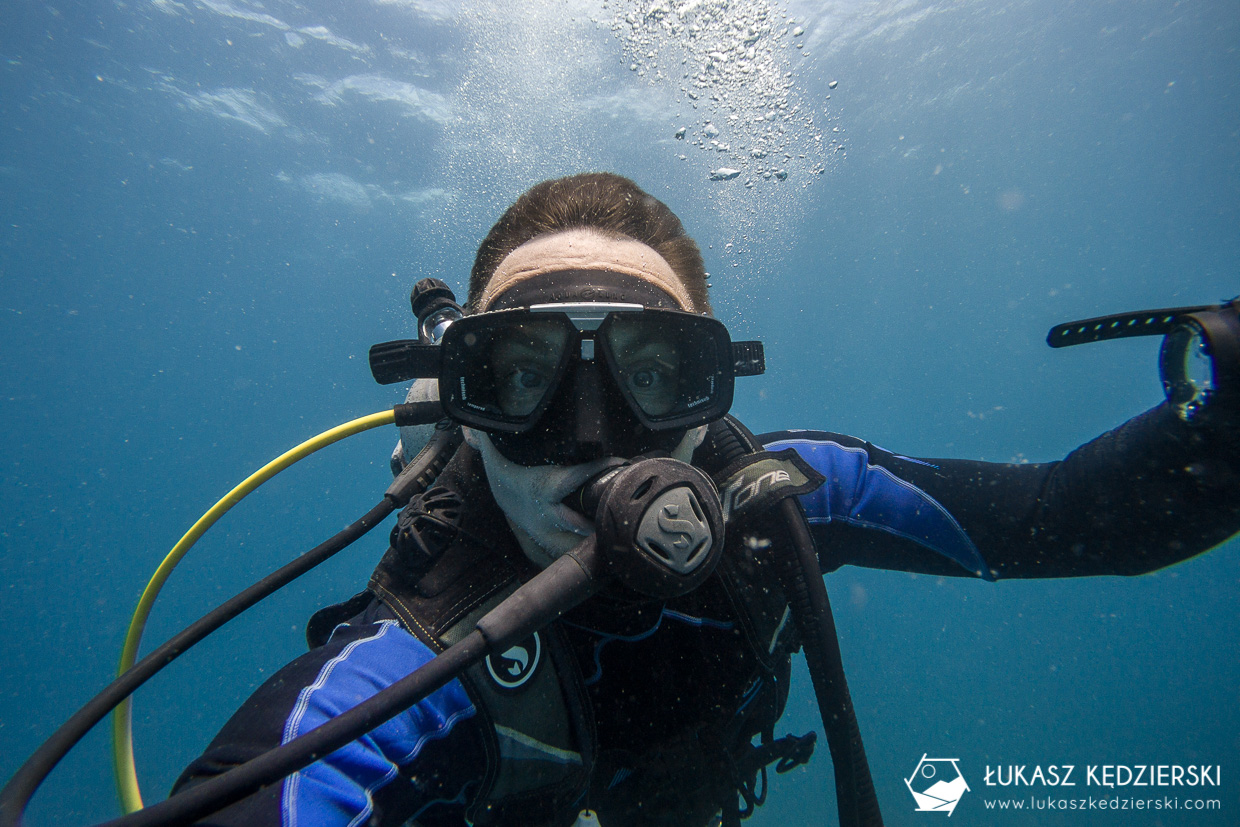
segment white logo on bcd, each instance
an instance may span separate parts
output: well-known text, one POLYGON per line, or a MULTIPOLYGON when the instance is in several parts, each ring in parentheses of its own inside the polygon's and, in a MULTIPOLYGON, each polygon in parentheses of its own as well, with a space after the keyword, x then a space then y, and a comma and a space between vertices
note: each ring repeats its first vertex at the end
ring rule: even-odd
POLYGON ((906 785, 917 803, 917 812, 945 812, 950 816, 964 793, 970 790, 958 766, 958 758, 929 758, 928 754, 924 754, 910 777, 905 780, 906 785))

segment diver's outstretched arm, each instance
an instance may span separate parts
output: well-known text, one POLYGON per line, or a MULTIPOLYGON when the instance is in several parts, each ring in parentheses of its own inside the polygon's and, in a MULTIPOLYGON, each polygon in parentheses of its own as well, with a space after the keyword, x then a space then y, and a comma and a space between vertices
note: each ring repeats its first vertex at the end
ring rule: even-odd
POLYGON ((1222 423, 1205 426, 1186 425, 1165 402, 1074 450, 1062 461, 1034 465, 904 457, 851 437, 819 431, 781 432, 760 437, 768 447, 794 447, 828 478, 824 487, 802 498, 827 571, 845 564, 945 575, 1016 578, 1143 574, 1200 554, 1240 532, 1240 436, 1222 423))

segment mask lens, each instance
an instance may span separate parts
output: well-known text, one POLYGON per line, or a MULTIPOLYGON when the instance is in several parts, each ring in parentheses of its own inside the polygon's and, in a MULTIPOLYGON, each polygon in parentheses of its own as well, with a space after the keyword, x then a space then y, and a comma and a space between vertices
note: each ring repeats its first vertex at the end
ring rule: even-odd
POLYGON ((512 326, 493 337, 490 352, 490 367, 495 388, 498 407, 505 416, 526 418, 537 410, 556 384, 566 349, 568 335, 563 325, 542 319, 526 321, 512 326))
POLYGON ((566 319, 551 316, 535 318, 523 313, 515 313, 504 319, 501 313, 476 323, 472 317, 454 324, 444 342, 443 367, 441 371, 441 395, 450 411, 463 421, 479 427, 513 431, 523 430, 537 420, 561 381, 567 359, 568 344, 573 331, 566 319))
POLYGON ((730 352, 730 343, 723 325, 703 317, 650 310, 639 314, 613 313, 601 330, 610 369, 626 400, 647 426, 659 428, 677 427, 709 421, 725 412, 731 401, 732 376, 724 360, 730 352))

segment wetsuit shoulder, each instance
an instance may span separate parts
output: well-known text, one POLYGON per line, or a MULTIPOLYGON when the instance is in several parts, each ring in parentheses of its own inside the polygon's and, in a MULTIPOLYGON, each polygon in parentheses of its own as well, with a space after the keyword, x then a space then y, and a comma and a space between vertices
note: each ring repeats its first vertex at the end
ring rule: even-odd
MULTIPOLYGON (((476 711, 460 682, 455 680, 410 709, 324 759, 200 822, 211 825, 346 825, 351 824, 398 825, 421 813, 428 825, 451 817, 458 823, 471 787, 476 788, 485 763, 482 738, 473 720, 476 711)), ((184 790, 289 741, 379 692, 433 658, 433 653, 376 604, 356 620, 337 626, 327 643, 294 660, 265 682, 227 723, 201 756, 178 779, 172 793, 184 790)))

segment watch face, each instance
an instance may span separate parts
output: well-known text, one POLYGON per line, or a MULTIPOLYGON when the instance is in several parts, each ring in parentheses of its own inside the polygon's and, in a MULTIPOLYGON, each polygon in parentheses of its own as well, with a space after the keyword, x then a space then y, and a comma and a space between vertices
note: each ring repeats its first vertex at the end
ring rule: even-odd
POLYGON ((1214 360, 1210 343, 1202 327, 1192 319, 1188 319, 1166 335, 1160 356, 1160 364, 1164 389, 1169 402, 1184 421, 1192 422, 1199 419, 1217 388, 1214 360))

